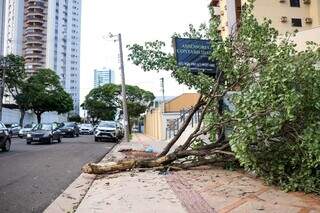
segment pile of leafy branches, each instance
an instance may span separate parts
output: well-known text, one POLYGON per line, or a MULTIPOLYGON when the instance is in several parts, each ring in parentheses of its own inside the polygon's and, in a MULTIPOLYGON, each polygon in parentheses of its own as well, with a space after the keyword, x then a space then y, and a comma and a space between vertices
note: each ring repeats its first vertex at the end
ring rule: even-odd
POLYGON ((213 79, 203 74, 193 75, 188 69, 177 66, 174 56, 163 51, 165 44, 159 41, 148 42, 143 46, 136 44, 129 46, 131 52, 129 56, 133 63, 140 66, 146 71, 171 71, 172 75, 178 82, 199 90, 201 97, 190 113, 189 117, 176 135, 162 152, 154 159, 135 160, 125 161, 103 165, 95 164, 89 164, 84 167, 84 171, 91 173, 102 173, 127 170, 136 167, 155 167, 172 166, 183 169, 206 164, 210 164, 239 161, 246 169, 254 171, 272 183, 280 185, 289 190, 317 191, 319 189, 320 139, 318 130, 320 125, 320 72, 316 65, 320 60, 320 53, 315 44, 310 44, 307 50, 303 52, 297 52, 289 34, 280 37, 277 31, 271 27, 271 22, 267 20, 259 24, 252 14, 253 6, 253 1, 249 1, 244 7, 241 19, 240 28, 228 38, 221 38, 219 21, 214 17, 211 21, 209 30, 203 25, 197 30, 190 26, 190 31, 181 35, 175 33, 174 37, 201 38, 211 39, 213 48, 212 59, 216 61, 220 71, 213 79), (200 109, 202 113, 198 124, 182 146, 170 153, 168 153, 186 128, 194 113, 200 109), (229 91, 238 91, 234 99, 235 110, 222 112, 218 105, 229 91), (227 126, 233 129, 228 141, 223 134, 217 134, 227 126), (207 133, 211 133, 210 139, 212 143, 207 144, 202 141, 200 136, 207 133))

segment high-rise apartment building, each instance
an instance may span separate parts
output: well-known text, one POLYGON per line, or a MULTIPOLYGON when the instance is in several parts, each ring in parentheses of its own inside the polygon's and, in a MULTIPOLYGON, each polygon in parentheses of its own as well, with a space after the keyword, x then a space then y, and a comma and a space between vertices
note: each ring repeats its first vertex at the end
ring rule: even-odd
POLYGON ((94 72, 94 88, 105 85, 106 84, 114 83, 115 81, 115 76, 114 71, 110 69, 104 69, 106 68, 99 70, 95 69, 94 72))
POLYGON ((80 91, 80 35, 81 13, 81 0, 6 0, 6 6, 5 46, 5 54, 11 53, 24 56, 26 63, 27 71, 30 75, 35 72, 40 68, 49 68, 55 71, 60 76, 61 84, 72 97, 74 102, 74 112, 79 113, 80 91))
MULTIPOLYGON (((255 0, 253 14, 259 21, 263 21, 264 18, 269 18, 272 22, 272 26, 278 30, 282 34, 288 32, 292 32, 296 30, 301 31, 312 29, 316 27, 320 26, 320 0, 255 0)), ((233 33, 236 29, 239 22, 240 17, 241 13, 241 6, 248 0, 212 0, 211 5, 214 7, 215 15, 219 16, 221 21, 221 33, 223 37, 225 37, 233 33)))
POLYGON ((0 0, 0 56, 3 55, 4 55, 4 34, 5 18, 5 0, 0 0))

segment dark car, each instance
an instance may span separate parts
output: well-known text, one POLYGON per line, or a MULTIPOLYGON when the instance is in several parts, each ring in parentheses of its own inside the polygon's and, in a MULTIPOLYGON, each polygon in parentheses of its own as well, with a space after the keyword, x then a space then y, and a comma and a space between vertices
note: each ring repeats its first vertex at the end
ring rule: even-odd
POLYGON ((63 136, 68 137, 73 137, 77 136, 78 137, 80 133, 79 130, 79 128, 77 124, 73 122, 65 122, 65 124, 64 122, 60 128, 61 131, 63 136))
POLYGON ((8 130, 10 135, 13 136, 18 136, 19 132, 21 128, 19 125, 20 124, 14 123, 10 123, 12 124, 5 124, 5 125, 8 130))
POLYGON ((27 144, 31 144, 33 142, 45 142, 51 144, 55 139, 59 143, 61 142, 62 134, 61 136, 61 131, 56 123, 40 123, 42 124, 37 124, 28 134, 27 132, 27 136, 26 140, 27 144))
POLYGON ((0 149, 5 152, 8 152, 10 150, 11 144, 11 138, 8 130, 5 125, 1 122, 0 123, 0 149))

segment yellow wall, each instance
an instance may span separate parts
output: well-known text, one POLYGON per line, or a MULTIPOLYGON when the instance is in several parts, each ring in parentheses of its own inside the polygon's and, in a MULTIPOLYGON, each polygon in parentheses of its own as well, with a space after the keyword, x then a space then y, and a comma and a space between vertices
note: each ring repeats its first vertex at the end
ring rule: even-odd
POLYGON ((144 134, 156 139, 161 140, 161 138, 163 138, 162 128, 163 124, 162 119, 162 111, 161 107, 159 107, 148 111, 145 117, 144 125, 144 134))
POLYGON ((195 93, 186 93, 171 100, 165 104, 165 112, 179 112, 184 109, 188 109, 195 105, 197 102, 200 96, 199 94, 195 93))
POLYGON ((145 116, 144 129, 144 133, 149 136, 154 138, 160 140, 164 139, 166 137, 164 129, 167 124, 163 122, 165 121, 163 114, 164 113, 168 113, 179 112, 184 109, 188 109, 196 104, 200 96, 199 94, 193 93, 185 93, 165 103, 165 106, 161 105, 159 107, 151 109, 148 110, 145 116), (162 110, 165 109, 165 111, 162 110))

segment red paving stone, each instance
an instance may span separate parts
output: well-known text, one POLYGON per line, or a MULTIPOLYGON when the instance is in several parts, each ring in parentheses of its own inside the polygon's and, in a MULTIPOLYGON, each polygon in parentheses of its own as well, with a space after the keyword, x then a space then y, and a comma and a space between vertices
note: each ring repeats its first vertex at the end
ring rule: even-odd
POLYGON ((282 213, 320 213, 320 197, 315 195, 296 192, 294 193, 286 193, 274 187, 267 186, 259 179, 250 176, 241 171, 229 171, 218 168, 204 169, 199 168, 189 171, 182 171, 173 173, 167 177, 167 181, 173 190, 186 208, 191 213, 205 213, 210 212, 229 213, 249 213, 253 212, 282 213))
POLYGON ((186 208, 188 212, 197 213, 213 213, 215 212, 213 208, 203 199, 199 193, 193 190, 191 185, 187 182, 177 173, 172 173, 174 174, 171 174, 166 177, 167 181, 171 188, 175 193, 182 203, 182 205, 186 208))

